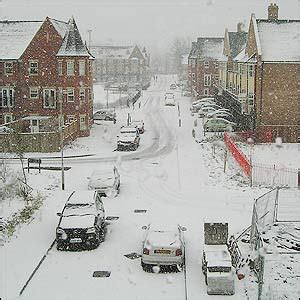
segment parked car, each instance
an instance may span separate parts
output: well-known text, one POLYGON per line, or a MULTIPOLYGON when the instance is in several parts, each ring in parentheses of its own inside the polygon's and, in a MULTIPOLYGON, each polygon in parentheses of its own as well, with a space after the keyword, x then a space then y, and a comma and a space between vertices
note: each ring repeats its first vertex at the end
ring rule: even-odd
POLYGON ((100 195, 102 196, 109 197, 113 197, 117 195, 119 193, 120 189, 120 175, 117 168, 115 166, 112 168, 106 168, 99 170, 94 170, 89 178, 88 186, 88 190, 97 190, 100 195))
POLYGON ((140 120, 135 119, 131 120, 131 121, 129 125, 135 127, 137 127, 139 131, 140 134, 143 134, 145 130, 144 128, 144 124, 143 120, 140 120))
POLYGON ((192 116, 195 112, 196 113, 200 110, 202 106, 207 105, 213 105, 216 103, 212 101, 214 100, 205 100, 201 101, 195 104, 192 104, 192 107, 190 108, 192 116))
POLYGON ((98 120, 113 121, 115 124, 116 122, 116 114, 115 109, 111 108, 106 108, 108 109, 101 109, 97 111, 94 113, 93 118, 94 120, 98 120))
POLYGON ((56 213, 60 217, 58 225, 56 229, 56 241, 58 250, 78 250, 84 248, 97 248, 104 239, 105 233, 105 210, 101 199, 101 195, 96 191, 73 191, 69 197, 61 213, 56 213))
POLYGON ((177 89, 177 85, 174 83, 173 82, 170 86, 170 90, 176 90, 177 89))
POLYGON ((201 107, 201 108, 198 112, 198 117, 200 118, 207 117, 205 116, 209 113, 212 113, 216 111, 216 109, 214 107, 210 106, 203 106, 205 107, 201 107))
POLYGON ((229 112, 225 110, 221 109, 220 110, 216 110, 212 112, 207 113, 205 117, 209 119, 214 118, 222 118, 226 119, 230 121, 233 121, 233 115, 229 112))
POLYGON ((232 122, 222 118, 212 118, 214 119, 209 119, 204 123, 203 127, 205 132, 215 132, 230 131, 234 130, 236 126, 236 123, 232 122))
POLYGON ((180 272, 185 262, 185 250, 183 232, 187 229, 178 225, 176 229, 168 230, 156 229, 150 225, 141 227, 145 230, 145 235, 142 244, 142 248, 141 265, 144 271, 150 272, 155 271, 154 267, 159 267, 159 269, 166 267, 180 272))
POLYGON ((117 150, 136 150, 138 147, 140 143, 140 134, 138 128, 131 126, 123 126, 121 128, 119 136, 117 136, 117 150))
POLYGON ((175 101, 175 97, 174 93, 170 92, 166 92, 168 93, 165 93, 164 101, 164 105, 167 106, 174 106, 176 105, 175 101))
POLYGON ((208 97, 206 98, 202 98, 198 100, 192 102, 192 106, 198 104, 198 103, 207 102, 215 103, 215 99, 212 97, 208 97))

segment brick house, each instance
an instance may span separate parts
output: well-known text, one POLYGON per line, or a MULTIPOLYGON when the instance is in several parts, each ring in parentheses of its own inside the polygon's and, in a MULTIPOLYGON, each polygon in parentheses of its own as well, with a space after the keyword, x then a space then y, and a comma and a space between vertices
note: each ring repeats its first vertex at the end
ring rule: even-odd
POLYGON ((217 98, 224 106, 232 108, 239 124, 242 129, 254 130, 259 140, 272 142, 277 136, 282 137, 284 142, 298 142, 300 134, 300 108, 299 85, 300 63, 300 41, 299 37, 300 27, 300 20, 278 20, 278 5, 270 4, 268 8, 268 19, 257 19, 252 13, 245 48, 232 59, 232 67, 228 67, 225 74, 224 69, 220 69, 219 89, 217 98))
POLYGON ((95 58, 94 76, 96 80, 101 82, 128 83, 146 83, 150 81, 150 55, 144 47, 142 52, 138 46, 91 46, 91 52, 95 58))
POLYGON ((88 136, 92 119, 93 90, 92 69, 91 64, 93 58, 82 40, 74 19, 72 17, 68 23, 46 17, 45 21, 0 21, 0 28, 1 41, 0 48, 0 124, 7 123, 26 117, 30 119, 30 129, 31 133, 39 132, 39 122, 44 117, 59 117, 61 108, 64 123, 66 124, 77 121, 77 136, 88 136))
POLYGON ((231 113, 233 114, 236 121, 242 127, 244 123, 248 123, 248 119, 245 115, 245 110, 243 110, 243 106, 245 95, 248 95, 248 91, 252 85, 250 84, 250 78, 247 78, 247 84, 245 84, 245 80, 243 80, 242 71, 244 75, 245 70, 237 64, 237 60, 242 54, 247 42, 247 33, 242 30, 242 24, 238 22, 237 31, 229 31, 225 29, 223 53, 223 57, 219 62, 219 82, 216 82, 215 97, 217 103, 226 108, 230 109, 231 113))
POLYGON ((219 81, 219 70, 218 72, 219 61, 222 57, 223 44, 224 40, 223 38, 215 38, 209 37, 207 38, 198 38, 196 42, 192 43, 192 48, 188 60, 189 60, 189 64, 188 68, 189 72, 189 85, 191 88, 193 93, 196 98, 211 97, 214 95, 214 87, 215 83, 219 81))

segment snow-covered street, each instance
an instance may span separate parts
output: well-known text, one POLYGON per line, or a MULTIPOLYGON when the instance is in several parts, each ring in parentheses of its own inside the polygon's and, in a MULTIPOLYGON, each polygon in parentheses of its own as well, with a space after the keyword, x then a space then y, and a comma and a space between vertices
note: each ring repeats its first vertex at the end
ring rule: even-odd
MULTIPOLYGON (((94 169, 100 169, 104 164, 117 165, 121 175, 121 192, 116 198, 104 198, 106 216, 116 216, 120 219, 108 221, 105 241, 94 251, 67 252, 57 251, 55 246, 51 249, 19 299, 103 299, 191 299, 223 299, 225 296, 208 296, 201 268, 203 241, 203 222, 213 220, 228 221, 230 233, 236 233, 250 225, 253 200, 267 189, 250 188, 248 184, 231 178, 235 171, 231 167, 224 175, 222 164, 213 158, 211 151, 195 142, 192 136, 193 120, 189 112, 191 100, 176 92, 179 108, 164 106, 162 100, 165 92, 174 80, 173 76, 160 76, 158 82, 145 91, 140 99, 140 110, 136 104, 135 109, 127 108, 117 112, 117 124, 110 122, 94 124, 90 137, 79 139, 65 151, 65 155, 86 154, 94 154, 93 156, 65 159, 65 165, 71 166, 71 170, 65 172, 66 190, 60 191, 60 172, 42 171, 31 171, 29 178, 30 185, 41 190, 46 197, 44 204, 33 220, 27 225, 23 225, 13 238, 0 249, 2 259, 0 277, 2 299, 18 299, 20 291, 41 259, 55 239, 55 231, 58 221, 56 213, 60 211, 72 190, 87 190, 87 178, 94 169), (178 224, 188 227, 185 233, 186 251, 186 282, 187 298, 185 295, 184 272, 163 274, 147 273, 142 270, 139 258, 130 260, 125 255, 133 252, 141 253, 142 241, 142 226, 150 223, 161 225, 161 229, 178 224), (138 115, 144 119, 146 132, 141 136, 141 146, 134 152, 116 152, 116 136, 121 125, 125 124, 128 113, 138 115), (93 271, 111 271, 109 278, 92 278, 93 271), (137 208, 146 212, 134 213, 137 208)), ((244 282, 236 280, 236 293, 231 299, 246 299, 244 292, 244 282)), ((59 163, 59 159, 45 161, 45 164, 59 163)), ((52 156, 59 156, 58 152, 52 156)))

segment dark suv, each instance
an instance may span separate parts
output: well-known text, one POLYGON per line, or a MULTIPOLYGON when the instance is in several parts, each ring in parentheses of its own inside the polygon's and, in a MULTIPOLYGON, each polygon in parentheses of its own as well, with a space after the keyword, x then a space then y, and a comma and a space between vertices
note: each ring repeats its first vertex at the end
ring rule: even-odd
POLYGON ((56 231, 57 250, 78 250, 84 248, 97 248, 102 241, 104 241, 105 229, 105 212, 100 194, 96 191, 75 191, 69 197, 61 213, 58 213, 60 219, 56 231))

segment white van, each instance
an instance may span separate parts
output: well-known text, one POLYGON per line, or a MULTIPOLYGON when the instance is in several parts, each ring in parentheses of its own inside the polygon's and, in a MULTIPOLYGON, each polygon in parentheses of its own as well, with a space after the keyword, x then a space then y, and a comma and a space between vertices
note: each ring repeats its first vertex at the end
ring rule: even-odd
POLYGON ((235 274, 230 255, 226 244, 221 244, 219 245, 204 245, 202 263, 202 270, 205 277, 205 281, 207 285, 207 294, 212 295, 233 295, 235 292, 235 283, 234 285, 235 278, 235 274))

